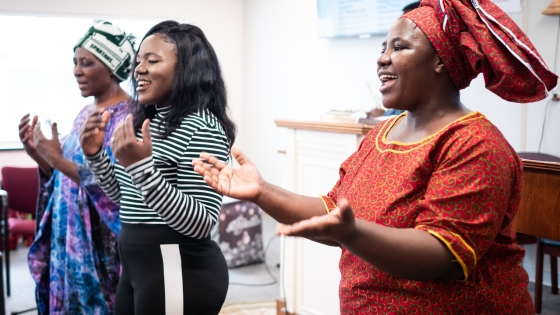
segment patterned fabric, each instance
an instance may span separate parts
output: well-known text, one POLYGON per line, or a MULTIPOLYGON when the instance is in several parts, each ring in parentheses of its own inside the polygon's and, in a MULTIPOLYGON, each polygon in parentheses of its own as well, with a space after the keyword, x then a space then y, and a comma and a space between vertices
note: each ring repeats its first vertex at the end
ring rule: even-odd
POLYGON ((514 102, 534 102, 545 98, 550 90, 556 86, 558 77, 550 71, 528 38, 515 23, 498 7, 490 0, 421 0, 421 7, 402 16, 411 20, 424 32, 443 61, 453 82, 458 89, 465 89, 479 73, 483 73, 487 89, 506 100, 514 102))
MULTIPOLYGON (((111 202, 98 185, 95 178, 86 165, 78 139, 81 126, 94 108, 92 104, 83 109, 75 120, 70 134, 62 140, 63 156, 77 165, 81 183, 79 186, 56 169, 49 178, 41 173, 40 200, 37 214, 38 232, 28 254, 28 262, 32 276, 37 285, 36 294, 39 314, 112 314, 114 305, 114 297, 120 273, 120 261, 117 249, 117 241, 121 226, 118 206, 111 202)), ((126 101, 106 109, 112 112, 103 146, 109 147, 110 136, 117 124, 125 118, 127 111, 126 101)), ((109 148, 108 153, 112 156, 109 148)))
POLYGON ((341 273, 340 294, 342 314, 535 314, 527 287, 528 275, 520 265, 525 250, 516 244, 512 221, 518 207, 522 182, 522 165, 517 155, 499 131, 481 113, 471 113, 459 119, 437 133, 418 142, 408 144, 385 140, 387 133, 398 118, 405 114, 381 123, 368 133, 357 151, 343 163, 340 169, 340 178, 333 190, 323 197, 334 201, 345 197, 359 219, 395 228, 413 228, 427 231, 445 244, 461 264, 465 277, 463 281, 414 281, 397 278, 376 268, 343 248, 339 266, 341 273))
POLYGON ((133 36, 129 35, 122 31, 111 23, 106 21, 99 21, 88 29, 86 33, 78 42, 74 47, 74 51, 79 47, 86 49, 93 54, 108 67, 111 72, 121 81, 126 80, 131 72, 131 60, 135 54, 133 46, 133 36))

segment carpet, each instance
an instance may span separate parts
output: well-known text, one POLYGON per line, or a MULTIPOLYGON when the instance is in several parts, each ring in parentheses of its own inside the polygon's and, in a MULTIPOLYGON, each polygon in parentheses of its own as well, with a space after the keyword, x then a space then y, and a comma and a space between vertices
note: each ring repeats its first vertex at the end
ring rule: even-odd
POLYGON ((223 307, 219 314, 220 315, 276 315, 276 302, 260 302, 256 303, 241 303, 228 305, 223 307))

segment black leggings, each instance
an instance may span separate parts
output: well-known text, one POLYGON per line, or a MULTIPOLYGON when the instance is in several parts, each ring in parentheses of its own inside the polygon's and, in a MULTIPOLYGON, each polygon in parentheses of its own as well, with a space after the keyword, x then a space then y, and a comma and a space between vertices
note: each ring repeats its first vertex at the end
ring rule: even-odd
POLYGON ((117 288, 114 315, 195 314, 218 314, 225 300, 229 281, 228 271, 226 262, 220 249, 216 243, 208 238, 200 240, 187 237, 177 232, 166 225, 128 224, 123 223, 119 243, 119 247, 122 264, 122 274, 117 288))

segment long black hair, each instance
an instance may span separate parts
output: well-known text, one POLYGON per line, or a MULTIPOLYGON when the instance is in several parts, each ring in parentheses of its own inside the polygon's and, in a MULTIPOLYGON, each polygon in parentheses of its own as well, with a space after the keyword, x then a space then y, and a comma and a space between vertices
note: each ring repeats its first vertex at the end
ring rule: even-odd
MULTIPOLYGON (((146 34, 140 44, 150 35, 161 34, 166 42, 172 43, 176 46, 177 58, 171 92, 165 104, 158 105, 171 106, 170 111, 163 119, 165 131, 161 137, 166 138, 179 127, 184 117, 202 110, 207 109, 219 120, 231 146, 235 140, 236 126, 227 113, 227 105, 226 90, 217 56, 201 29, 193 25, 179 23, 175 21, 163 21, 152 27, 146 34)), ((134 75, 131 80, 133 89, 132 93, 135 101, 130 105, 133 116, 134 127, 136 131, 140 130, 143 122, 147 118, 152 119, 156 114, 155 105, 146 106, 138 102, 137 83, 134 75)), ((137 65, 137 58, 133 59, 133 70, 137 65)))

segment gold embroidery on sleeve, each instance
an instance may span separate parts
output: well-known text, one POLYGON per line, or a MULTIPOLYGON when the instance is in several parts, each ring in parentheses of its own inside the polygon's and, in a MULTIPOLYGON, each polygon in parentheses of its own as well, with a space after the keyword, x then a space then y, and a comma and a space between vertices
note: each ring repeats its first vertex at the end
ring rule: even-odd
POLYGON ((324 201, 323 196, 319 196, 319 198, 323 203, 327 213, 328 215, 330 212, 330 211, 327 205, 325 199, 324 201))
MULTIPOLYGON (((427 229, 429 230, 426 231, 441 241, 442 241, 455 257, 462 267, 465 278, 462 280, 465 281, 468 279, 468 271, 466 266, 464 262, 454 249, 453 249, 451 245, 448 241, 435 231, 427 229)), ((455 235, 457 234, 451 233, 455 235)), ((459 237, 461 240, 463 239, 459 237)), ((419 226, 415 227, 418 228, 419 226)))

